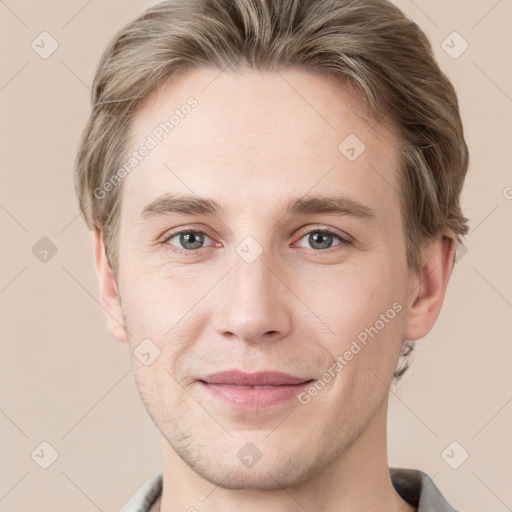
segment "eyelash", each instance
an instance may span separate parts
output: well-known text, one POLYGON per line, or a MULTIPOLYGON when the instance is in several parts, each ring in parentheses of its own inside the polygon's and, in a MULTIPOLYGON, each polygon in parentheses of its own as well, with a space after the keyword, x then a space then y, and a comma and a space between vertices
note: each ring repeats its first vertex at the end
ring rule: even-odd
MULTIPOLYGON (((314 228, 301 234, 297 241, 302 240, 307 235, 314 233, 318 233, 324 235, 331 235, 340 242, 340 243, 326 249, 309 249, 316 253, 326 253, 337 248, 342 249, 353 244, 352 240, 347 237, 341 235, 331 229, 323 228, 314 228)), ((176 231, 166 235, 160 243, 161 245, 175 253, 190 256, 195 254, 202 249, 207 247, 201 247, 197 249, 192 249, 188 250, 179 248, 170 244, 169 241, 179 235, 184 234, 201 234, 211 239, 206 232, 198 229, 197 230, 191 229, 185 229, 176 231)))

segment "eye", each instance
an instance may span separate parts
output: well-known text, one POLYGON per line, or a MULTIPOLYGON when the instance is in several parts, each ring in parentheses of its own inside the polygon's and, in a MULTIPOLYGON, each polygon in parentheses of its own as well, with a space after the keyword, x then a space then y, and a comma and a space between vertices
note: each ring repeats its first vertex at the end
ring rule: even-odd
MULTIPOLYGON (((309 243, 311 248, 319 250, 326 250, 338 245, 348 245, 352 242, 346 237, 344 237, 333 231, 328 229, 324 229, 316 228, 304 234, 299 241, 306 239, 306 243, 309 243), (338 242, 333 244, 334 240, 338 242)), ((304 247, 302 244, 298 246, 304 247)))
POLYGON ((202 247, 206 240, 211 240, 204 232, 197 230, 184 230, 184 231, 172 233, 163 240, 163 244, 168 244, 178 248, 178 252, 183 251, 181 252, 189 251, 193 251, 202 247))
MULTIPOLYGON (((164 238, 161 243, 175 252, 185 254, 191 254, 207 246, 207 241, 214 242, 204 231, 188 229, 171 233, 164 238)), ((294 243, 293 246, 306 247, 300 243, 304 240, 313 249, 317 252, 327 250, 337 246, 347 246, 352 243, 350 239, 337 233, 332 230, 323 228, 316 228, 303 234, 298 242, 294 243)))

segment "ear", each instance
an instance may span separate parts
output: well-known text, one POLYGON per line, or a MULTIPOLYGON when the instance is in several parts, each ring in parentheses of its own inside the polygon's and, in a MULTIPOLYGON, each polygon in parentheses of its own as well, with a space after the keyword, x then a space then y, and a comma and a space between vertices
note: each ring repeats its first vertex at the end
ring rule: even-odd
POLYGON ((101 304, 105 312, 107 323, 107 328, 110 336, 118 341, 123 342, 127 342, 127 333, 124 325, 124 321, 117 287, 111 267, 106 255, 103 239, 101 232, 98 228, 94 228, 93 233, 93 245, 95 265, 100 287, 100 296, 101 304))
POLYGON ((449 279, 453 268, 456 245, 456 240, 453 233, 441 234, 422 251, 422 267, 418 273, 411 277, 410 283, 409 306, 403 336, 404 340, 412 341, 422 338, 431 330, 439 315, 443 302, 449 279))

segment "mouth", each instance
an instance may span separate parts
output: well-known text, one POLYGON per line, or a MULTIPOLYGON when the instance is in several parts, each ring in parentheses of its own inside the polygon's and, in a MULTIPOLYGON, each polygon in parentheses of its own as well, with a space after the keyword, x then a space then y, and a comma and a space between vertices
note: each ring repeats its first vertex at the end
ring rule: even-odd
POLYGON ((280 372, 270 371, 262 371, 254 373, 247 373, 237 370, 229 370, 206 376, 198 380, 199 384, 214 398, 218 401, 233 407, 247 409, 259 409, 277 405, 287 401, 295 397, 308 387, 315 379, 300 377, 280 372))

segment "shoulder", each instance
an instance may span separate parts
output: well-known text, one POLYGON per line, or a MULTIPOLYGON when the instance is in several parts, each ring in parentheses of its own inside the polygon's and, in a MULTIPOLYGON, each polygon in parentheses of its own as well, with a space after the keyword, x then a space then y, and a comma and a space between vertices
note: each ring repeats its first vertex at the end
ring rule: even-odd
POLYGON ((459 512, 451 506, 433 481, 427 474, 417 469, 395 468, 389 468, 392 482, 394 487, 397 492, 404 500, 417 507, 418 512, 425 512, 435 510, 438 512, 459 512))
POLYGON ((160 498, 162 492, 163 482, 163 478, 162 473, 157 473, 148 480, 143 485, 132 498, 123 508, 120 512, 153 512, 158 510, 160 498))

